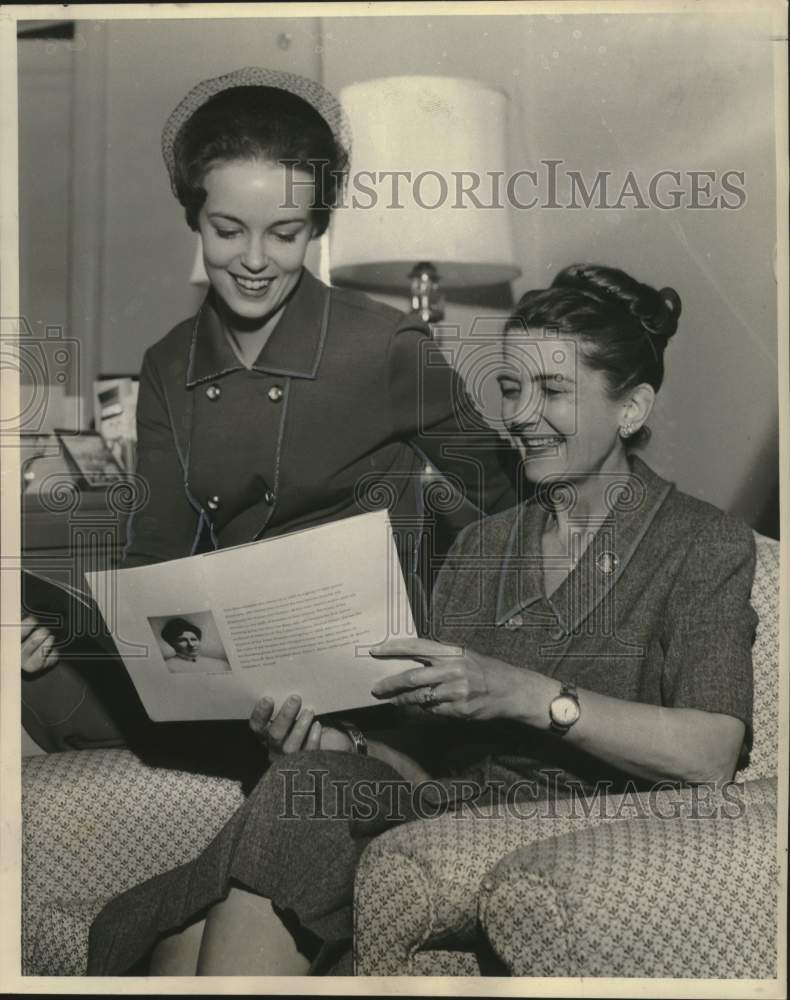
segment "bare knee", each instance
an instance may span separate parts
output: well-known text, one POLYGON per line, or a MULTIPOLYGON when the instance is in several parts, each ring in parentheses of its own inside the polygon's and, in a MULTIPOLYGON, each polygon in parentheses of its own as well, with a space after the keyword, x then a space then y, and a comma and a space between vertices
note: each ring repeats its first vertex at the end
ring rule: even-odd
POLYGON ((311 959, 300 950, 299 945, 274 908, 270 900, 234 886, 226 899, 212 908, 208 915, 197 964, 197 975, 305 975, 309 969, 311 959))
POLYGON ((206 921, 202 919, 171 935, 158 942, 152 953, 149 969, 149 976, 193 976, 197 974, 198 959, 206 921))

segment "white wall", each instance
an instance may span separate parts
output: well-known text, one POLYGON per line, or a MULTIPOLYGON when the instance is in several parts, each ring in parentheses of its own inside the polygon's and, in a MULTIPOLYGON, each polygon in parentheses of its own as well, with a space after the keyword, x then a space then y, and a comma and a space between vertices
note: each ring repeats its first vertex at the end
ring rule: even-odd
MULTIPOLYGON (((52 46, 41 40, 29 40, 20 45, 18 65, 20 86, 19 119, 20 168, 19 173, 20 229, 20 303, 22 313, 36 337, 46 337, 47 327, 61 327, 68 337, 68 249, 70 233, 70 135, 72 108, 71 95, 73 55, 68 46, 52 46)), ((76 375, 71 371, 70 390, 76 392, 76 375)))

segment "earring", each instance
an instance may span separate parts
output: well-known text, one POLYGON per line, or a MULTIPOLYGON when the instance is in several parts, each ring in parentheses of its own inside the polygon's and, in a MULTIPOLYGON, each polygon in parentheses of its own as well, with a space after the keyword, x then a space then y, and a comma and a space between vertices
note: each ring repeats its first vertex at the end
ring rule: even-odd
POLYGON ((627 422, 619 428, 619 433, 621 438, 626 439, 631 436, 634 431, 633 423, 627 422))

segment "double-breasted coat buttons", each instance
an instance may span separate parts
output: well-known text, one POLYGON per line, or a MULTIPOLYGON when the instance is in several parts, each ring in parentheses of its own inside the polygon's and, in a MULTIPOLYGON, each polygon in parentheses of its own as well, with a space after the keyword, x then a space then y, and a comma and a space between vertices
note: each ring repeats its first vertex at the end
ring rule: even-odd
POLYGON ((206 388, 205 393, 207 397, 210 401, 216 401, 220 397, 221 393, 221 388, 215 384, 211 384, 206 388))
POLYGON ((206 503, 206 507, 213 512, 220 510, 221 504, 220 498, 218 495, 214 495, 209 497, 206 503))
POLYGON ((267 489, 264 494, 264 499, 266 503, 270 506, 274 504, 276 498, 274 492, 271 490, 267 489))
POLYGON ((283 389, 279 386, 272 386, 268 391, 268 395, 269 399, 273 402, 278 402, 282 399, 283 395, 283 389))

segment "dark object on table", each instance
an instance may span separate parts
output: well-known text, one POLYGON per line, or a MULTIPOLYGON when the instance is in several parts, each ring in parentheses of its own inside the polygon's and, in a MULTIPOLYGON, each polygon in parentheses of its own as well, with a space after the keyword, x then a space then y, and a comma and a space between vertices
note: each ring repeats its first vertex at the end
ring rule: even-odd
POLYGON ((74 433, 55 429, 56 434, 65 454, 70 462, 83 478, 88 487, 103 487, 110 483, 124 478, 125 471, 110 450, 101 435, 96 432, 74 433))

